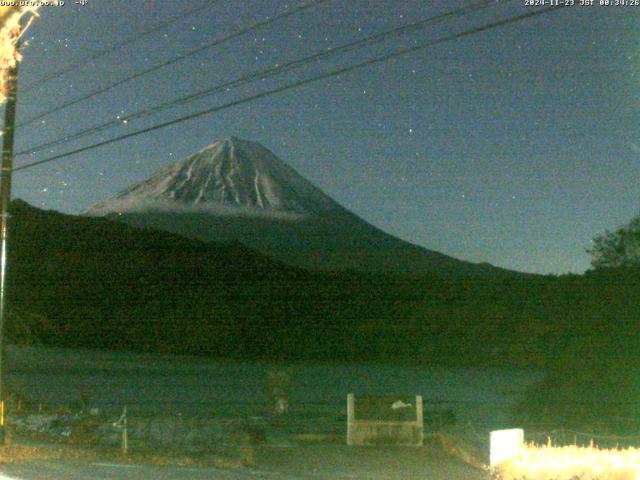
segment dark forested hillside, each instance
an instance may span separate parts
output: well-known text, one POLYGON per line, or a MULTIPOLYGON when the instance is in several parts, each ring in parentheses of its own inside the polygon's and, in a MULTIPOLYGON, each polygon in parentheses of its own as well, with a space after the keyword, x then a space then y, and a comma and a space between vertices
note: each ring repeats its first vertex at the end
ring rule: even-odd
POLYGON ((518 424, 551 425, 556 429, 562 427, 627 435, 637 433, 640 423, 637 413, 640 403, 640 267, 595 270, 584 275, 563 278, 557 282, 558 291, 553 292, 554 316, 565 323, 560 342, 553 349, 550 345, 545 360, 546 378, 531 390, 517 412, 518 424))
POLYGON ((105 220, 41 211, 21 202, 14 202, 10 265, 10 307, 16 314, 7 327, 9 334, 25 331, 14 319, 28 318, 30 335, 45 343, 56 345, 187 353, 226 358, 255 358, 301 360, 372 360, 451 364, 543 365, 567 351, 577 339, 624 339, 637 323, 640 295, 633 286, 639 275, 616 272, 601 272, 582 276, 550 277, 510 275, 494 278, 431 275, 422 277, 388 276, 350 272, 330 273, 308 272, 270 260, 238 244, 205 243, 162 232, 143 230, 105 220))

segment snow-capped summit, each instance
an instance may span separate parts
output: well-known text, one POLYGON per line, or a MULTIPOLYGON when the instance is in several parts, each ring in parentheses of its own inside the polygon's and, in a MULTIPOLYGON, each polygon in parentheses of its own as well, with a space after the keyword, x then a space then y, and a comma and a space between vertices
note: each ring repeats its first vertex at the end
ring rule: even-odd
POLYGON ((176 210, 183 211, 194 210, 202 211, 211 210, 217 214, 266 215, 301 217, 322 214, 341 207, 321 191, 259 143, 232 137, 212 144, 193 155, 161 170, 147 180, 130 187, 116 196, 89 209, 84 213, 96 216, 115 213, 176 210))
POLYGON ((87 210, 84 215, 107 217, 136 226, 167 231, 199 240, 222 242, 239 242, 286 263, 311 269, 330 270, 348 269, 381 273, 399 273, 422 274, 428 272, 475 274, 494 274, 497 269, 488 265, 478 265, 462 261, 406 242, 380 230, 337 203, 258 143, 232 137, 213 144, 187 158, 161 170, 147 180, 132 186, 123 192, 87 210))

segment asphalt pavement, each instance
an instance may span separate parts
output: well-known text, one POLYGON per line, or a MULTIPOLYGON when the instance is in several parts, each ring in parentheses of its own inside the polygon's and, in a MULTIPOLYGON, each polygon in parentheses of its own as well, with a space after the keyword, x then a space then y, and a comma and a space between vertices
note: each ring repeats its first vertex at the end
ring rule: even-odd
POLYGON ((36 461, 22 462, 4 465, 0 469, 0 480, 123 480, 127 479, 144 480, 241 480, 254 479, 277 480, 292 480, 297 477, 259 470, 241 469, 228 470, 224 469, 181 466, 151 465, 135 465, 111 463, 101 463, 75 462, 67 460, 40 460, 36 461))
POLYGON ((0 465, 0 480, 185 480, 247 480, 251 479, 274 480, 414 480, 487 480, 487 472, 464 463, 460 459, 429 448, 399 447, 348 447, 342 444, 313 443, 282 448, 265 447, 256 449, 255 466, 243 468, 222 468, 175 465, 136 464, 79 460, 67 458, 24 459, 0 465))

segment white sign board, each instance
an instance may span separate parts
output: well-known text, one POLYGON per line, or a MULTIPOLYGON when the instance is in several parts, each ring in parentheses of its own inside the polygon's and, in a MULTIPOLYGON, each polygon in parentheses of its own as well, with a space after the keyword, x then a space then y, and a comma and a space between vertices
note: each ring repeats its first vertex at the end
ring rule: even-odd
POLYGON ((508 429, 504 430, 492 431, 490 435, 490 466, 494 466, 507 460, 514 458, 518 453, 524 442, 524 431, 521 429, 508 429))

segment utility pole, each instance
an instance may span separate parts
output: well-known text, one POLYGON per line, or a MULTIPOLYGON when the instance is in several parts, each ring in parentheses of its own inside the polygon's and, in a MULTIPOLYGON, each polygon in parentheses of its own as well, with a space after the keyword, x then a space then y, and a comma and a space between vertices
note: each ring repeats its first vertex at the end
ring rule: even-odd
MULTIPOLYGON (((18 63, 16 60, 14 68, 9 69, 7 83, 7 101, 5 107, 5 118, 3 136, 2 162, 0 168, 0 446, 4 446, 6 441, 5 417, 4 380, 5 349, 3 333, 6 316, 6 287, 8 234, 9 230, 9 207, 11 199, 11 189, 16 108, 17 99, 18 63)), ((16 50, 20 49, 20 31, 18 31, 16 50)))

